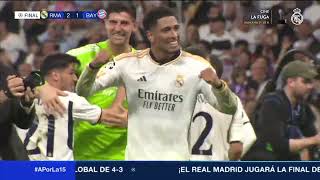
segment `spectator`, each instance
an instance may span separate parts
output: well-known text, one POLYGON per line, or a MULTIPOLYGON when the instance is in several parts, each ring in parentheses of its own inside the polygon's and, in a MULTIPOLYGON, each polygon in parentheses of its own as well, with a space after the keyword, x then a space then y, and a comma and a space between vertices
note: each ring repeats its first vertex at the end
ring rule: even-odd
POLYGON ((204 40, 200 40, 198 44, 197 45, 199 48, 204 50, 205 52, 206 50, 206 53, 210 54, 211 50, 211 48, 210 43, 204 40))
POLYGON ((28 47, 28 54, 27 54, 25 59, 24 62, 28 64, 31 64, 32 65, 35 58, 35 55, 40 52, 40 46, 39 42, 34 39, 33 38, 30 42, 29 40, 28 47))
MULTIPOLYGON (((35 113, 31 111, 29 102, 30 98, 27 102, 23 97, 21 100, 15 99, 9 99, 7 92, 7 76, 15 73, 10 70, 2 64, 0 62, 0 115, 1 113, 0 120, 0 159, 7 160, 20 160, 28 158, 23 150, 24 149, 22 144, 18 137, 13 125, 16 125, 21 128, 27 129, 31 124, 35 113)), ((24 96, 32 97, 28 94, 32 93, 30 89, 27 91, 28 95, 24 96)))
POLYGON ((39 42, 42 43, 46 42, 47 41, 55 41, 58 43, 59 47, 59 52, 65 52, 72 48, 76 47, 78 43, 79 40, 77 36, 79 35, 77 34, 71 33, 70 30, 70 24, 59 24, 55 22, 51 22, 49 25, 47 30, 43 33, 37 37, 39 42))
POLYGON ((245 103, 246 93, 246 86, 247 80, 246 71, 243 69, 239 67, 234 67, 231 76, 231 84, 230 88, 235 94, 239 96, 240 99, 243 104, 245 103))
POLYGON ((249 81, 253 81, 258 84, 258 87, 257 98, 260 96, 266 84, 269 77, 268 74, 268 62, 267 57, 262 57, 257 58, 255 62, 251 65, 251 76, 249 79, 249 81))
POLYGON ((313 40, 312 34, 313 30, 313 27, 310 21, 308 20, 304 20, 300 25, 296 27, 296 31, 295 32, 298 39, 298 40, 294 42, 293 47, 293 48, 298 49, 308 49, 311 44, 313 40))
POLYGON ((200 34, 200 39, 205 40, 209 42, 211 46, 211 54, 218 55, 216 56, 221 56, 225 51, 233 49, 232 48, 234 43, 234 39, 233 38, 228 31, 225 30, 225 23, 226 21, 224 17, 222 16, 216 16, 218 17, 210 18, 210 24, 209 22, 210 27, 210 31, 206 34, 200 34))
POLYGON ((32 71, 32 66, 31 64, 23 63, 24 64, 20 64, 18 67, 18 74, 22 77, 27 77, 32 71))
POLYGON ((257 94, 259 86, 257 82, 251 81, 250 80, 246 86, 246 101, 244 102, 255 101, 256 101, 257 94))
POLYGON ((303 13, 303 16, 305 20, 309 20, 314 26, 319 19, 320 19, 320 13, 319 15, 320 7, 319 2, 315 1, 313 1, 313 4, 306 8, 303 13))
POLYGON ((41 55, 45 57, 49 55, 55 54, 59 52, 59 48, 60 48, 58 43, 56 41, 52 40, 48 40, 42 43, 42 48, 41 46, 40 51, 41 55))
POLYGON ((17 61, 22 52, 25 52, 27 49, 25 40, 23 39, 17 34, 9 32, 7 28, 7 23, 4 17, 0 17, 0 48, 3 48, 8 54, 10 58, 12 64, 15 64, 17 61))
POLYGON ((314 68, 311 64, 300 61, 293 61, 285 66, 282 71, 282 79, 285 83, 283 89, 266 95, 257 106, 253 122, 258 139, 256 143, 250 151, 246 154, 245 160, 300 160, 299 151, 312 146, 320 144, 320 134, 317 134, 313 122, 311 123, 307 113, 304 109, 303 103, 302 103, 305 96, 310 93, 313 86, 311 81, 317 74, 314 68))
POLYGON ((243 40, 249 43, 249 48, 250 52, 254 52, 257 45, 258 35, 259 37, 260 32, 257 28, 253 27, 248 24, 243 23, 242 20, 238 20, 238 26, 232 29, 232 31, 230 32, 233 37, 234 37, 235 41, 243 40))
POLYGON ((187 26, 185 30, 186 38, 184 43, 184 47, 190 46, 199 43, 200 39, 198 30, 198 26, 194 23, 196 22, 190 21, 187 26))
POLYGON ((0 63, 8 68, 13 68, 13 65, 11 59, 8 54, 5 50, 5 49, 0 48, 0 63))
POLYGON ((246 70, 246 76, 249 76, 250 74, 251 57, 251 53, 247 50, 243 50, 238 56, 235 56, 236 60, 237 58, 235 66, 239 67, 245 70, 246 70))
POLYGON ((238 57, 242 52, 248 50, 249 48, 249 43, 245 40, 237 40, 234 45, 232 52, 232 56, 234 57, 238 57))
POLYGON ((195 45, 191 46, 190 46, 186 48, 185 47, 185 51, 190 53, 194 55, 196 55, 202 57, 207 60, 209 61, 209 54, 204 50, 195 45))
MULTIPOLYGON (((210 18, 215 18, 222 14, 222 10, 221 6, 220 6, 216 4, 211 3, 211 4, 208 11, 206 16, 205 19, 207 19, 207 22, 199 27, 199 31, 200 39, 205 39, 205 38, 210 32, 210 27, 209 22, 210 24, 210 18)), ((200 18, 196 18, 197 20, 200 18)), ((201 6, 200 9, 201 11, 201 6)))
POLYGON ((263 32, 260 37, 260 45, 257 46, 255 53, 256 56, 265 56, 269 58, 271 62, 275 62, 276 61, 280 51, 279 38, 278 40, 277 29, 275 28, 266 28, 268 29, 264 29, 263 32))

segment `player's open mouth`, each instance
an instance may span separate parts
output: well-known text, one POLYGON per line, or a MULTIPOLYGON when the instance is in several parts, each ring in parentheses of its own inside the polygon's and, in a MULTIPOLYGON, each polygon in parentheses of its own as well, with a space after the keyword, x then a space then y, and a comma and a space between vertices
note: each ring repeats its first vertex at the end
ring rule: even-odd
POLYGON ((169 45, 172 46, 178 46, 179 45, 178 41, 172 41, 174 42, 169 42, 169 45))
POLYGON ((125 38, 125 35, 121 34, 114 34, 113 37, 117 39, 121 39, 125 38))

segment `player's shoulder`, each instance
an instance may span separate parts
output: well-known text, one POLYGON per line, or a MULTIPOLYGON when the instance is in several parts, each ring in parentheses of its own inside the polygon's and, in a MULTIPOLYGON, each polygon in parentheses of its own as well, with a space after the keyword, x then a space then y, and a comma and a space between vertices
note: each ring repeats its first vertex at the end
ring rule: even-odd
POLYGON ((59 99, 63 102, 61 103, 68 104, 71 100, 71 102, 75 102, 75 103, 81 100, 83 97, 80 96, 75 93, 67 91, 65 91, 63 92, 67 94, 67 96, 59 96, 59 99))
POLYGON ((183 51, 181 52, 181 56, 184 60, 185 58, 188 64, 189 63, 195 65, 203 66, 212 67, 208 60, 207 60, 200 56, 196 55, 194 55, 185 51, 183 51))
POLYGON ((78 56, 89 53, 95 52, 99 52, 102 47, 100 46, 105 46, 103 45, 107 43, 104 41, 105 42, 101 42, 89 44, 76 48, 70 50, 65 53, 73 56, 78 56))
POLYGON ((127 53, 123 53, 115 57, 114 58, 115 61, 127 60, 132 59, 138 59, 136 60, 143 58, 145 56, 149 53, 149 49, 145 49, 143 50, 137 50, 127 53))

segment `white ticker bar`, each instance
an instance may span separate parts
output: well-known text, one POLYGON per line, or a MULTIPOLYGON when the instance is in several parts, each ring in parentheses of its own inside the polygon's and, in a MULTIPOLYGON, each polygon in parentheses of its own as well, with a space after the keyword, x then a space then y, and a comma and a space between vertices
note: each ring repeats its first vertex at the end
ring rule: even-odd
POLYGON ((13 18, 18 19, 40 19, 40 11, 15 11, 15 17, 13 18))

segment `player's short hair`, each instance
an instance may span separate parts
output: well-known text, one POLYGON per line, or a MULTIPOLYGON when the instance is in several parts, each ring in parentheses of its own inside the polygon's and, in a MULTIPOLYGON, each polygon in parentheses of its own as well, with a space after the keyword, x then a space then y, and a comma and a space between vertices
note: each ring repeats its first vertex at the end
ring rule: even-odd
POLYGON ((125 12, 129 14, 133 19, 136 19, 136 13, 134 9, 134 8, 128 6, 122 3, 118 2, 113 2, 109 4, 107 8, 107 18, 109 18, 109 15, 112 13, 118 13, 125 12))
POLYGON ((74 63, 79 65, 80 63, 77 59, 76 57, 66 54, 58 53, 56 54, 50 55, 45 58, 40 68, 40 70, 43 76, 47 76, 50 72, 51 71, 55 69, 63 69, 67 68, 70 64, 74 63))
POLYGON ((201 56, 199 57, 207 58, 209 55, 206 51, 201 49, 197 46, 196 45, 192 45, 192 46, 187 47, 186 46, 185 51, 194 55, 201 56))
POLYGON ((164 17, 173 16, 177 18, 175 13, 173 12, 171 8, 163 6, 161 6, 150 10, 145 16, 143 22, 144 29, 147 31, 149 30, 157 24, 158 19, 160 19, 164 17))

